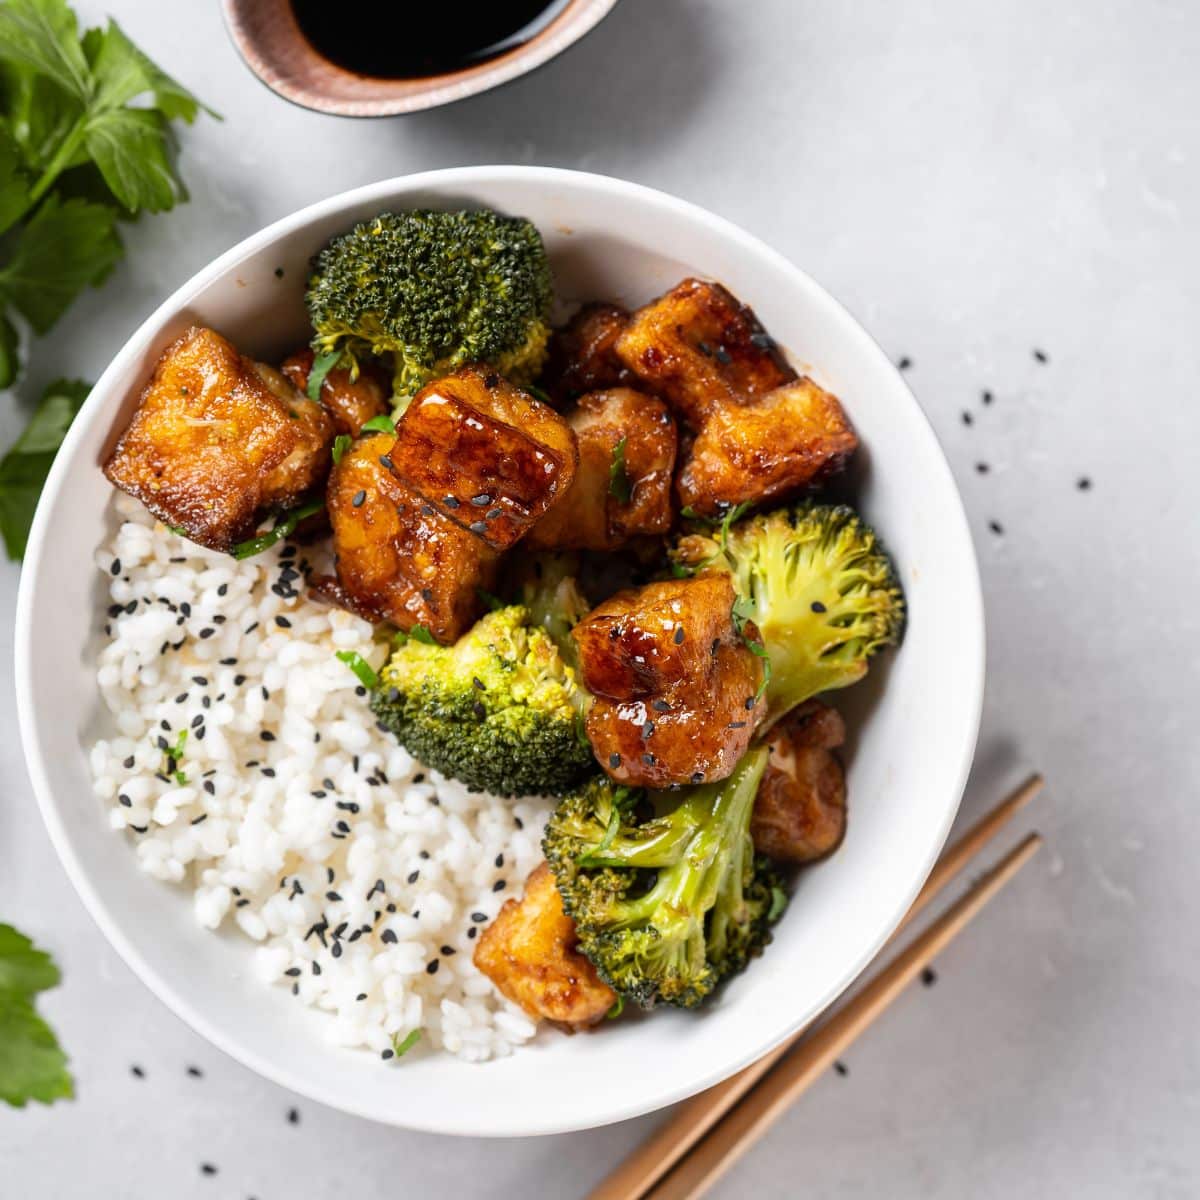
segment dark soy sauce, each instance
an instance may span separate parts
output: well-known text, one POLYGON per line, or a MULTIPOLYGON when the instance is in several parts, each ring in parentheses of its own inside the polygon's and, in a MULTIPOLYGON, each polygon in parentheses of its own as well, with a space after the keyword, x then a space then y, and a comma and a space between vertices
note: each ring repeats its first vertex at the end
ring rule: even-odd
POLYGON ((405 0, 291 0, 299 28, 316 51, 334 63, 356 73, 380 78, 401 79, 427 77, 463 69, 503 54, 532 38, 566 7, 568 0, 405 0))

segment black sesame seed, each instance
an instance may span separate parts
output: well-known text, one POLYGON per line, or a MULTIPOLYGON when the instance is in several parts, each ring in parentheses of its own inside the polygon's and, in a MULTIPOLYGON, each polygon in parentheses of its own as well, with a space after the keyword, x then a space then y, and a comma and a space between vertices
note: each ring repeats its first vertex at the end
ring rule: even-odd
POLYGON ((685 636, 684 628, 681 625, 676 628, 673 639, 675 644, 678 645, 683 643, 685 636))
POLYGON ((700 340, 697 344, 697 348, 705 357, 712 357, 712 350, 706 341, 700 340))
POLYGON ((300 1119, 300 1112, 295 1108, 290 1108, 287 1114, 288 1123, 295 1125, 299 1123, 300 1119))
POLYGON ((470 502, 473 506, 485 508, 492 504, 492 496, 488 493, 480 493, 470 498, 470 502))
POLYGON ((435 516, 436 510, 431 504, 423 504, 420 509, 421 515, 428 517, 435 516))
POLYGON ((756 701, 756 696, 749 696, 745 702, 745 707, 747 710, 751 710, 755 707, 756 701))
POLYGON ((473 911, 470 916, 471 921, 475 923, 482 923, 488 920, 487 914, 479 911, 473 911))
POLYGON ((450 956, 455 954, 456 952, 455 948, 448 945, 443 945, 441 948, 441 954, 444 956, 450 956))
POLYGON ((326 892, 326 899, 332 902, 339 902, 343 899, 340 894, 333 890, 331 890, 326 892))
POLYGON ((194 1078, 203 1078, 203 1072, 198 1066, 191 1065, 186 1068, 188 1076, 194 1078))
POLYGON ((642 762, 646 765, 655 765, 656 759, 654 755, 650 753, 642 754, 642 762))
POLYGON ((269 730, 262 730, 260 733, 261 740, 265 742, 272 742, 276 740, 275 734, 269 730))
POLYGON ((367 993, 359 993, 356 997, 356 1001, 360 1002, 364 1001, 368 998, 367 993))
POLYGON ((398 937, 394 930, 390 929, 385 929, 381 935, 381 941, 386 944, 396 944, 398 941, 398 937))
POLYGON ((654 710, 661 713, 670 712, 670 707, 669 703, 661 699, 656 699, 651 703, 654 710))
POLYGON ((993 401, 994 397, 992 392, 989 390, 984 390, 982 393, 981 398, 984 405, 990 405, 993 401))
POLYGON ((1036 348, 1033 351, 1033 357, 1038 363, 1045 364, 1049 362, 1049 355, 1043 350, 1036 348))
POLYGON ((694 784, 698 784, 704 782, 704 773, 700 771, 695 771, 691 777, 691 782, 694 784))
POLYGON ((276 278, 284 278, 284 269, 281 267, 276 267, 274 270, 274 274, 276 278))
POLYGON ((813 601, 810 606, 812 612, 820 614, 821 613, 825 613, 827 609, 823 602, 817 601, 813 601))
POLYGON ((132 801, 126 794, 122 793, 118 797, 119 803, 123 806, 128 808, 132 806, 132 801))
POLYGON ((473 926, 468 928, 467 933, 468 939, 474 939, 478 931, 476 927, 473 926))
POLYGON ((989 523, 989 528, 991 532, 997 535, 1002 535, 1004 531, 1002 526, 997 520, 991 520, 989 523))
POLYGON ((976 473, 983 474, 987 474, 989 470, 989 464, 983 461, 980 461, 975 464, 976 473))
POLYGON ((144 1070, 141 1066, 134 1064, 130 1069, 133 1076, 139 1079, 145 1078, 145 1074, 144 1070))
POLYGON ((622 759, 620 753, 612 753, 609 757, 609 766, 614 769, 618 768, 621 764, 622 759))
POLYGON ((751 333, 750 338, 751 343, 757 348, 765 350, 771 349, 774 345, 774 341, 769 334, 764 331, 751 333))
POLYGON ((419 857, 423 860, 427 860, 431 857, 429 851, 424 849, 419 852, 419 857))
POLYGON ((485 520, 478 520, 468 524, 468 529, 472 532, 478 534, 483 534, 487 529, 487 524, 485 520))
POLYGON ((493 888, 492 887, 493 892, 499 892, 505 889, 506 885, 506 880, 499 880, 494 883, 493 888))
POLYGON ((322 973, 322 968, 318 962, 314 961, 312 964, 312 974, 315 976, 320 976, 322 973))
POLYGON ((482 702, 478 700, 475 700, 472 705, 472 710, 474 714, 478 719, 483 720, 486 716, 486 709, 482 702))
POLYGON ((366 493, 365 490, 359 490, 352 498, 352 505, 356 508, 361 507, 365 501, 366 497, 366 493))
POLYGON ((218 1173, 218 1169, 214 1164, 208 1163, 202 1163, 200 1166, 201 1173, 207 1176, 214 1176, 218 1173))
POLYGON ((410 885, 415 883, 419 877, 419 868, 409 873, 407 877, 407 883, 410 885))
POLYGON ((834 1068, 838 1075, 844 1077, 849 1074, 848 1068, 842 1061, 835 1061, 834 1068))
POLYGON ((961 415, 962 423, 967 426, 972 426, 974 418, 970 411, 964 410, 961 415))
POLYGON ((903 371, 909 369, 912 365, 912 361, 910 357, 906 356, 902 356, 899 360, 897 365, 899 370, 903 371))
POLYGON ((503 853, 499 853, 495 858, 494 863, 495 867, 499 868, 503 867, 504 863, 504 858, 503 853))
POLYGON ((233 681, 235 686, 242 686, 246 680, 246 676, 242 674, 236 674, 233 681))
POLYGON ((296 967, 285 970, 284 975, 291 977, 297 977, 301 975, 301 968, 296 967))
POLYGON ((1085 491, 1090 490, 1092 486, 1092 482, 1090 478, 1086 476, 1078 478, 1076 485, 1077 489, 1081 491, 1085 491))
POLYGON ((449 509, 454 510, 462 506, 460 501, 455 495, 446 495, 443 499, 443 504, 449 509))
POLYGON ((745 728, 748 722, 744 721, 734 721, 729 723, 728 728, 731 729, 738 729, 745 728))
POLYGON ((194 826, 204 822, 207 818, 209 814, 202 814, 191 820, 190 824, 194 826))
POLYGON ((503 510, 498 507, 489 510, 485 515, 485 520, 495 520, 503 515, 503 510))
POLYGON ((390 1049, 386 1049, 381 1052, 381 1058, 385 1061, 389 1060, 394 1057, 394 1051, 390 1049))
POLYGON ((253 632, 258 628, 259 622, 253 621, 243 632, 248 635, 253 632))
POLYGON ((291 628, 291 621, 285 616, 281 614, 275 617, 275 624, 282 628, 291 628))
POLYGON ((215 785, 211 779, 204 781, 203 786, 204 791, 210 795, 215 795, 215 785))
POLYGON ((339 820, 336 824, 336 828, 343 833, 350 833, 350 826, 343 820, 339 820))
POLYGON ((732 362, 732 357, 723 346, 718 346, 715 353, 718 362, 726 366, 732 362))
POLYGON ((248 898, 240 898, 236 903, 235 907, 240 908, 249 905, 250 901, 248 898))
POLYGON ((931 987, 936 984, 938 976, 932 967, 927 966, 922 970, 920 978, 923 985, 927 987, 931 987))
POLYGON ((648 720, 643 724, 641 731, 641 735, 644 739, 648 739, 653 735, 655 728, 653 721, 648 720))
POLYGON ((413 776, 413 783, 419 783, 424 782, 425 776, 423 772, 419 772, 413 776))
POLYGON ((426 972, 431 975, 436 974, 438 970, 440 960, 435 958, 426 965, 426 972))
POLYGON ((390 471, 394 465, 389 455, 380 455, 379 460, 380 464, 386 469, 390 471))
POLYGON ((119 558, 114 558, 110 566, 110 572, 112 576, 116 577, 121 574, 121 563, 119 558))
POLYGON ((335 959, 342 957, 342 946, 340 942, 335 941, 331 949, 331 954, 335 959))

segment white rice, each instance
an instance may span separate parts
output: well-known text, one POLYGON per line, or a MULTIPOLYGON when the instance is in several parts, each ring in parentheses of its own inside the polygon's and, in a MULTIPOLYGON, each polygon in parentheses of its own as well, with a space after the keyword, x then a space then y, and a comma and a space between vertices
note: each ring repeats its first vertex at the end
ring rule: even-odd
POLYGON ((384 1053, 417 1029, 423 1046, 443 1048, 473 1062, 505 1054, 535 1034, 535 1023, 496 992, 470 961, 478 934, 541 858, 539 842, 548 811, 540 801, 506 801, 475 793, 426 771, 374 723, 363 688, 336 651, 356 651, 378 668, 388 652, 368 622, 305 598, 297 573, 304 551, 280 546, 240 562, 174 535, 128 496, 115 498, 120 529, 95 557, 111 594, 96 676, 116 733, 94 744, 90 760, 96 795, 110 804, 110 825, 125 832, 143 871, 191 890, 196 921, 210 930, 232 922, 255 944, 254 965, 263 982, 286 987, 303 1003, 328 1012, 327 1035, 336 1043, 384 1053), (179 779, 165 774, 166 753, 187 729, 179 779))

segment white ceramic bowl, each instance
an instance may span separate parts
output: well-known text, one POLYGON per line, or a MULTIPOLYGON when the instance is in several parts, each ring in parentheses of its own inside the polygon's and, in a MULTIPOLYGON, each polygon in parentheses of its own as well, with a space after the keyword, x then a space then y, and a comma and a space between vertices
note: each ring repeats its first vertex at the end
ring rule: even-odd
POLYGON ((856 977, 898 922, 928 873, 950 827, 973 754, 982 698, 985 641, 979 581, 968 528, 950 471, 926 419, 888 358, 843 308, 791 263, 731 224, 678 199, 612 178, 525 166, 444 170, 384 182, 334 197, 279 221, 230 250, 165 301, 115 356, 71 430, 43 492, 22 574, 16 626, 16 671, 21 730, 31 777, 54 845, 86 906, 126 962, 173 1011, 234 1058, 290 1089, 334 1107, 397 1126, 464 1135, 530 1135, 573 1130, 627 1118, 681 1099, 732 1074, 811 1020, 856 977), (249 972, 251 945, 237 935, 215 936, 195 924, 187 894, 143 875, 125 841, 111 831, 90 785, 86 751, 100 708, 91 660, 104 600, 92 553, 108 529, 110 488, 98 470, 160 350, 191 321, 212 325, 261 358, 279 355, 306 337, 302 289, 308 259, 330 236, 384 209, 418 206, 491 206, 531 218, 544 234, 561 298, 644 302, 691 272, 719 279, 748 302, 801 366, 842 398, 865 444, 855 474, 856 501, 882 533, 899 566, 911 613, 904 646, 875 665, 867 681, 838 699, 850 721, 849 833, 836 856, 805 874, 766 954, 699 1013, 670 1011, 575 1038, 549 1031, 514 1056, 479 1067, 439 1053, 383 1068, 376 1056, 329 1046, 321 1034, 322 1015, 296 1007, 282 989, 266 989, 249 972))

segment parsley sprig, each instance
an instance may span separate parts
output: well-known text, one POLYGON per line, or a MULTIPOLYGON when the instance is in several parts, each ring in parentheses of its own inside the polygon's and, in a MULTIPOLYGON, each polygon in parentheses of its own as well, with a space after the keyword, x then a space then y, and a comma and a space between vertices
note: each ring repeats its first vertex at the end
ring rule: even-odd
POLYGON ((30 1100, 48 1104, 73 1097, 73 1082, 67 1067, 67 1060, 52 1030, 35 1010, 36 995, 59 985, 60 973, 50 956, 11 926, 0 923, 0 1100, 14 1107, 23 1107, 30 1100))
MULTIPOLYGON (((201 108, 198 100, 145 56, 114 22, 80 32, 74 12, 64 0, 4 0, 0 5, 0 389, 11 387, 21 370, 22 325, 39 337, 50 331, 85 287, 102 283, 124 253, 117 221, 171 209, 188 195, 175 165, 174 121, 194 122, 201 108)), ((7 458, 0 472, 0 521, 8 555, 20 557, 44 471, 34 480, 31 462, 11 464, 7 458)), ((53 456, 58 443, 36 452, 53 456)))

